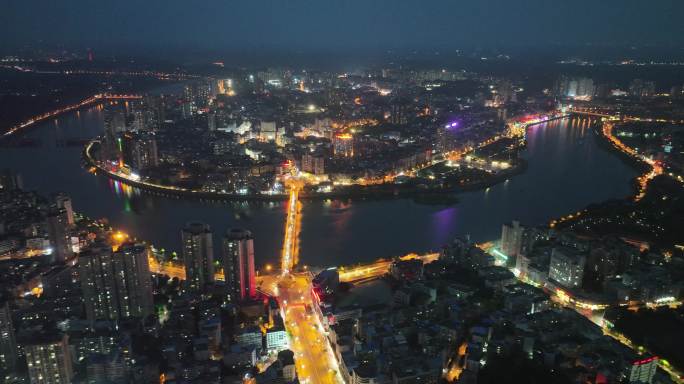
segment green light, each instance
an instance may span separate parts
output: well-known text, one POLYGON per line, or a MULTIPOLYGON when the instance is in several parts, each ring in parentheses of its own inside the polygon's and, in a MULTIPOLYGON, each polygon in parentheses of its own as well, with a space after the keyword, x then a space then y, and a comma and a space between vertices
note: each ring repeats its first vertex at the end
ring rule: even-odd
POLYGON ((122 149, 122 142, 121 138, 117 138, 119 150, 121 153, 122 149))
POLYGON ((504 259, 504 260, 508 260, 508 256, 496 249, 493 249, 492 252, 495 256, 498 256, 504 259))

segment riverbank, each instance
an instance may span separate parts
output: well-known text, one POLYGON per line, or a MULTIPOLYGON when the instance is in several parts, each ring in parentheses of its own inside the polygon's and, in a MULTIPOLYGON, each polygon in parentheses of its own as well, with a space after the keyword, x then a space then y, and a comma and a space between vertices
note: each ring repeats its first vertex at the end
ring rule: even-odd
POLYGON ((621 150, 613 144, 609 138, 604 135, 602 130, 603 128, 602 124, 593 127, 593 131, 596 135, 598 139, 597 142, 600 148, 607 150, 614 154, 626 164, 636 170, 640 172, 645 172, 649 170, 650 166, 646 163, 635 157, 628 154, 621 150))
MULTIPOLYGON (((415 185, 407 184, 386 184, 366 186, 355 186, 343 187, 341 190, 327 193, 320 193, 304 191, 300 192, 300 200, 351 199, 384 199, 413 198, 416 202, 428 204, 452 204, 458 201, 456 197, 450 196, 459 193, 485 189, 506 181, 511 177, 523 173, 527 168, 527 162, 523 159, 518 159, 515 166, 483 180, 451 188, 429 186, 422 184, 415 185)), ((93 140, 86 145, 83 151, 83 158, 87 166, 93 167, 103 176, 141 190, 152 195, 165 197, 198 199, 204 201, 284 201, 288 199, 288 194, 255 194, 245 195, 241 194, 221 193, 187 189, 173 186, 161 185, 140 180, 134 180, 106 169, 94 158, 92 152, 95 146, 100 145, 99 141, 93 140)))
POLYGON ((612 149, 619 151, 619 158, 629 166, 643 173, 632 180, 632 185, 634 189, 633 200, 638 201, 642 199, 645 195, 650 181, 657 176, 663 173, 663 167, 657 162, 639 155, 636 150, 629 147, 612 135, 612 131, 613 125, 607 125, 613 123, 604 122, 599 133, 599 137, 604 140, 599 140, 599 147, 602 141, 604 145, 609 145, 612 149))

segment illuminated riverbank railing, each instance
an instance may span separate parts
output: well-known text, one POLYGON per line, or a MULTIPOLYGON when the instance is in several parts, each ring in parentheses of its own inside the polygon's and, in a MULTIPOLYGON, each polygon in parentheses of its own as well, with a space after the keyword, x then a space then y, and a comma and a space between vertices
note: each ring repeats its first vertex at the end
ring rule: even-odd
POLYGON ((635 201, 639 201, 645 196, 648 183, 657 176, 663 173, 663 168, 660 162, 656 161, 638 153, 636 150, 626 145, 613 134, 614 123, 610 121, 603 123, 602 130, 603 136, 617 149, 627 155, 641 162, 650 166, 650 170, 643 174, 637 177, 638 190, 634 198, 635 201))

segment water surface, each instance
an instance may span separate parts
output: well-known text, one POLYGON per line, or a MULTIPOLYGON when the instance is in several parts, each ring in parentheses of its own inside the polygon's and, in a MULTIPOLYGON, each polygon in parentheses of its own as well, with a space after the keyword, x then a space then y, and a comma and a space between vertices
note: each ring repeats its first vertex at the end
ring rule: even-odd
MULTIPOLYGON (((528 131, 528 145, 523 155, 528 161, 527 171, 487 190, 459 193, 459 202, 449 206, 419 204, 410 199, 382 200, 342 200, 305 202, 303 209, 301 243, 301 261, 313 265, 332 265, 353 263, 408 253, 438 249, 456 235, 470 234, 474 241, 485 241, 499 238, 502 223, 515 219, 527 224, 543 224, 554 218, 579 210, 591 203, 630 195, 630 181, 637 173, 611 153, 598 146, 589 119, 563 119, 533 127, 528 131)), ((228 227, 244 227, 254 232, 256 257, 259 264, 276 261, 279 255, 284 229, 285 203, 213 203, 151 196, 102 177, 89 174, 81 165, 81 147, 63 145, 69 140, 90 138, 103 132, 102 109, 94 106, 36 125, 24 133, 24 137, 39 139, 39 146, 18 148, 0 148, 0 168, 9 167, 21 172, 26 187, 47 194, 61 190, 72 196, 75 209, 93 218, 107 218, 112 225, 168 250, 178 250, 180 245, 180 228, 188 221, 199 220, 209 223, 215 231, 215 242, 228 227)))

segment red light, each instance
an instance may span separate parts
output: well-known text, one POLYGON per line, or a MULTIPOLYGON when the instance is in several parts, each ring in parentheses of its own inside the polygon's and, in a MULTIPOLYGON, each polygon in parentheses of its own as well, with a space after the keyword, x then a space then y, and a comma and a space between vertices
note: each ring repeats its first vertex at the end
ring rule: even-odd
POLYGON ((641 360, 636 361, 632 364, 635 365, 642 365, 647 364, 653 361, 658 359, 657 355, 653 357, 641 360))

